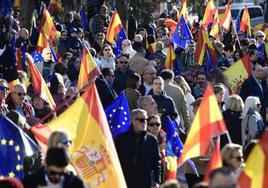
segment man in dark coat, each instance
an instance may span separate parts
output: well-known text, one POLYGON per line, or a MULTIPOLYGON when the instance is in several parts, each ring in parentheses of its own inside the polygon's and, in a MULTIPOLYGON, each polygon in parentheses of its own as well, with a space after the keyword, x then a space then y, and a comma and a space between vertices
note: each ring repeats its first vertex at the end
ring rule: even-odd
POLYGON ((112 87, 115 76, 113 70, 110 68, 103 68, 102 70, 102 74, 96 81, 96 85, 101 101, 104 108, 106 108, 116 97, 117 96, 115 92, 112 87))
POLYGON ((84 186, 82 180, 76 176, 71 173, 66 171, 66 167, 68 166, 70 160, 66 151, 64 148, 50 148, 47 152, 47 154, 45 160, 45 166, 41 168, 31 175, 27 176, 23 181, 24 187, 30 188, 47 187, 51 187, 72 188, 84 188, 84 186))
POLYGON ((139 109, 134 109, 131 114, 131 118, 132 126, 130 130, 126 132, 119 135, 118 136, 115 141, 115 144, 121 165, 126 181, 128 188, 150 188, 153 186, 157 187, 161 182, 161 161, 158 143, 155 137, 146 131, 147 127, 147 114, 145 110, 139 109))

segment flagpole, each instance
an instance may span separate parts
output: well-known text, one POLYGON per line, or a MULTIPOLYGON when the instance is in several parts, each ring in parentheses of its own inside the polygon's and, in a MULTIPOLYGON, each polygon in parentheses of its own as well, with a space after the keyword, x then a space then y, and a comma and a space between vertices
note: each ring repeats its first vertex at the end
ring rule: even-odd
POLYGON ((226 133, 225 133, 228 139, 228 142, 231 143, 232 143, 232 141, 228 130, 226 133))
POLYGON ((231 23, 232 21, 232 26, 235 32, 235 35, 238 41, 238 43, 241 50, 241 44, 237 34, 236 28, 234 27, 234 23, 232 19, 231 23))

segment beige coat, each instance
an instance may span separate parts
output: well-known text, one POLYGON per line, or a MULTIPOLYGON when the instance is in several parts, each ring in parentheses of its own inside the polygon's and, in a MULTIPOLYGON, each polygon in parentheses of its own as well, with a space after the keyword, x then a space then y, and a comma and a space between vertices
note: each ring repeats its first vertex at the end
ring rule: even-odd
POLYGON ((148 60, 144 58, 144 56, 140 53, 136 53, 129 61, 129 65, 130 69, 139 74, 140 75, 142 75, 146 66, 147 66, 148 62, 148 60))

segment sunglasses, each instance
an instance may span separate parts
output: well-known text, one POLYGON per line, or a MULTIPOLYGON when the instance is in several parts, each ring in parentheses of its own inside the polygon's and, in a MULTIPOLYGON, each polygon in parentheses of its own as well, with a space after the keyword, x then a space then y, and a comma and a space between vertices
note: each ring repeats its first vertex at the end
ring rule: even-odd
POLYGON ((67 146, 67 145, 71 145, 72 143, 72 141, 70 140, 64 140, 66 139, 62 140, 61 139, 60 143, 67 146))
POLYGON ((26 96, 26 93, 16 92, 12 92, 18 95, 19 96, 26 96))
POLYGON ((259 103, 258 105, 257 103, 257 107, 261 107, 263 105, 259 103))
POLYGON ((104 49, 104 51, 110 51, 112 49, 104 49))
POLYGON ((148 124, 150 126, 155 127, 153 126, 160 127, 161 125, 161 124, 157 122, 152 122, 148 124))
POLYGON ((234 156, 233 158, 237 159, 236 160, 241 162, 243 159, 243 157, 241 156, 234 156))
POLYGON ((53 170, 49 170, 48 173, 49 176, 58 176, 56 175, 60 176, 63 176, 64 174, 64 172, 58 172, 53 170))
POLYGON ((260 38, 264 38, 264 36, 257 36, 260 38))
POLYGON ((142 123, 148 122, 147 121, 147 119, 145 118, 137 118, 134 120, 137 120, 142 123))

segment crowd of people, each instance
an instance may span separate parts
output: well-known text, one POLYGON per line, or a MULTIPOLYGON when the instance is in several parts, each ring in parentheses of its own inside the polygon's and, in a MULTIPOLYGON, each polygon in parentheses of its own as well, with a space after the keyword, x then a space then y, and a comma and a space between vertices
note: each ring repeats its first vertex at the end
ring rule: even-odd
MULTIPOLYGON (((200 23, 188 24, 195 39, 190 41, 186 49, 175 47, 176 61, 181 69, 180 75, 165 67, 167 52, 171 44, 171 30, 165 22, 166 17, 178 21, 173 13, 166 13, 144 25, 140 24, 137 28, 129 28, 133 34, 133 38, 124 39, 121 45, 121 54, 116 56, 113 51, 116 47, 105 39, 112 13, 104 3, 99 8, 99 12, 89 18, 88 28, 83 28, 79 12, 75 11, 66 12, 64 21, 54 23, 61 36, 50 43, 51 47, 60 58, 58 64, 53 60, 50 48, 43 48, 41 62, 37 62, 36 65, 49 87, 50 92, 55 102, 57 111, 55 113, 44 96, 34 92, 32 81, 24 70, 20 70, 7 59, 3 59, 5 52, 11 44, 12 37, 16 36, 16 50, 24 48, 29 55, 36 49, 38 36, 38 25, 32 28, 31 32, 24 28, 19 27, 18 19, 19 15, 11 15, 0 18, 0 112, 11 120, 30 137, 36 141, 30 129, 37 123, 46 123, 63 113, 80 95, 77 86, 83 48, 88 48, 96 64, 101 71, 101 75, 96 78, 95 83, 104 109, 123 91, 126 96, 131 114, 131 129, 119 135, 114 141, 127 186, 131 188, 145 188, 160 187, 164 188, 195 187, 237 187, 237 178, 243 168, 244 163, 252 148, 258 141, 267 124, 268 91, 267 84, 267 55, 260 51, 260 46, 265 44, 265 32, 258 31, 250 37, 247 33, 238 33, 234 35, 227 33, 221 33, 221 40, 210 37, 218 57, 218 63, 216 68, 208 72, 195 61, 197 39, 197 34, 200 27, 200 23), (211 84, 224 119, 231 141, 225 135, 221 135, 221 154, 223 162, 223 167, 212 171, 209 178, 209 183, 203 182, 210 154, 193 159, 199 175, 195 173, 188 163, 177 169, 177 181, 167 180, 166 140, 167 120, 179 120, 183 131, 177 130, 181 140, 185 141, 207 85, 211 84), (242 84, 238 94, 231 94, 224 71, 248 54, 251 73, 242 84), (20 82, 10 88, 8 83, 13 80, 15 74, 20 82)), ((39 152, 29 158, 25 157, 23 186, 17 179, 7 178, 0 180, 0 187, 50 187, 84 187, 82 180, 73 173, 68 154, 68 148, 72 142, 64 132, 54 132, 51 136, 48 143, 48 150, 46 154, 39 152)))

